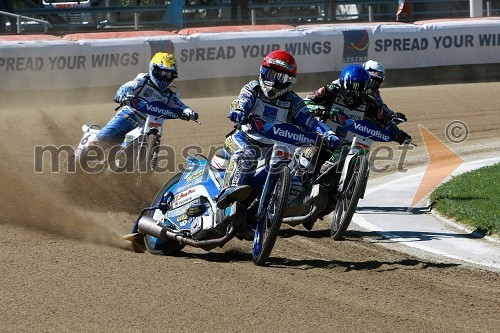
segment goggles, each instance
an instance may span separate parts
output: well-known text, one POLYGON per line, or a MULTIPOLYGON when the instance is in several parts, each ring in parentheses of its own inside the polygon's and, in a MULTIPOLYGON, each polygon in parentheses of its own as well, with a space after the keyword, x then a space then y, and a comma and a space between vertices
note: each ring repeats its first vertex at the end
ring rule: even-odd
POLYGON ((347 103, 355 104, 363 100, 364 100, 365 96, 366 96, 366 92, 362 91, 355 91, 349 90, 351 91, 344 91, 343 96, 344 94, 344 98, 349 102, 347 103))
POLYGON ((381 72, 373 70, 369 70, 368 72, 369 72, 371 80, 371 88, 373 89, 379 89, 384 80, 384 74, 381 72))
POLYGON ((372 76, 371 82, 370 84, 372 89, 375 90, 379 89, 383 81, 375 79, 372 76))
POLYGON ((154 67, 153 72, 154 77, 160 81, 171 81, 176 77, 176 73, 167 69, 155 68, 154 67))
POLYGON ((296 81, 295 77, 285 73, 279 72, 276 70, 272 68, 266 67, 261 67, 261 74, 265 80, 269 81, 274 83, 274 86, 279 87, 283 87, 283 88, 287 87, 292 83, 296 81))

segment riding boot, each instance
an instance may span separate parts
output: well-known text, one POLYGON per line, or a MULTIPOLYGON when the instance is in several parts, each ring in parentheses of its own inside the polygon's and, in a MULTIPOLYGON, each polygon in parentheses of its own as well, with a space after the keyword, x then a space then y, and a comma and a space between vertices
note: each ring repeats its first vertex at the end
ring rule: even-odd
POLYGON ((225 187, 217 197, 217 207, 220 209, 224 209, 228 207, 235 202, 240 202, 246 199, 250 196, 252 190, 250 186, 246 185, 239 185, 237 186, 231 186, 225 187))

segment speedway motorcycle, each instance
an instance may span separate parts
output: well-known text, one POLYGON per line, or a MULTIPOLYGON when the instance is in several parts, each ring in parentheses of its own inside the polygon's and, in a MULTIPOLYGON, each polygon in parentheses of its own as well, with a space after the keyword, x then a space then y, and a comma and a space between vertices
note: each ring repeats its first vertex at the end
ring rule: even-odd
MULTIPOLYGON (((141 112, 146 115, 142 125, 133 129, 133 130, 126 134, 124 140, 118 145, 107 149, 108 154, 107 159, 109 166, 113 171, 122 172, 130 172, 137 171, 140 173, 146 173, 154 169, 157 164, 163 126, 163 122, 168 119, 182 119, 188 121, 191 119, 185 117, 181 109, 173 109, 159 101, 148 101, 139 97, 131 97, 127 102, 120 105, 115 110, 127 105, 133 109, 141 112)), ((75 164, 79 162, 80 166, 86 166, 89 161, 94 161, 103 162, 105 149, 98 144, 97 134, 99 133, 100 127, 96 125, 83 125, 82 128, 83 135, 72 157, 70 159, 70 165, 75 164)))
MULTIPOLYGON (((329 151, 322 144, 322 140, 316 140, 313 144, 301 146, 295 150, 293 159, 290 164, 292 179, 300 179, 300 187, 297 191, 297 195, 290 194, 282 223, 288 224, 293 227, 301 224, 310 230, 317 219, 321 219, 333 212, 330 230, 331 237, 337 240, 341 240, 351 221, 359 200, 364 197, 369 171, 369 156, 370 148, 373 142, 389 142, 394 140, 394 135, 392 131, 380 129, 374 122, 368 119, 352 119, 345 113, 335 113, 333 120, 347 132, 351 133, 350 142, 333 151, 329 151)), ((394 123, 400 123, 401 119, 393 119, 394 123)), ((415 145, 410 140, 405 143, 415 145)))
POLYGON ((143 247, 151 253, 170 255, 176 254, 187 245, 204 249, 208 251, 217 247, 222 247, 234 237, 244 240, 253 241, 252 260, 256 265, 264 265, 268 259, 276 241, 288 200, 291 186, 289 163, 295 148, 316 142, 317 133, 305 133, 295 126, 287 123, 268 123, 263 119, 257 117, 250 119, 249 124, 241 126, 249 133, 266 138, 272 143, 264 157, 258 161, 257 168, 245 193, 240 192, 227 207, 218 207, 218 195, 221 191, 228 161, 217 155, 210 161, 204 156, 198 155, 189 157, 185 171, 172 177, 157 194, 150 207, 143 208, 130 234, 123 237, 133 242, 135 250, 139 250, 143 247))
MULTIPOLYGON (((336 193, 335 197, 336 203, 331 222, 330 229, 330 234, 333 239, 337 240, 341 240, 349 225, 356 210, 359 201, 364 195, 369 174, 369 158, 370 148, 374 141, 383 142, 392 142, 395 138, 393 131, 382 129, 371 120, 351 118, 352 115, 340 112, 335 112, 333 118, 325 122, 331 127, 340 126, 336 132, 341 132, 348 133, 348 139, 351 143, 348 149, 343 149, 343 153, 339 155, 337 159, 333 161, 328 161, 324 164, 326 169, 336 166, 337 172, 336 189, 336 193)), ((393 117, 393 122, 397 124, 404 120, 393 117)), ((411 144, 417 146, 411 140, 407 140, 404 144, 411 144)))

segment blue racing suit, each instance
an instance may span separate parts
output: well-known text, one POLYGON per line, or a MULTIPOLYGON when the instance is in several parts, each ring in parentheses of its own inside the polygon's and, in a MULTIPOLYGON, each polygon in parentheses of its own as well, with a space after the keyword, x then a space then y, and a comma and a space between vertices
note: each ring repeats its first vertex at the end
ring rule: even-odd
MULTIPOLYGON (((191 118, 196 119, 198 115, 182 102, 174 91, 169 88, 162 92, 153 84, 146 73, 141 73, 133 80, 126 83, 119 88, 115 95, 114 101, 118 103, 124 103, 129 99, 133 97, 137 97, 147 101, 160 101, 172 109, 182 109, 187 119, 191 118)), ((113 144, 120 143, 124 138, 126 134, 135 128, 141 126, 146 118, 146 115, 126 105, 101 129, 97 135, 98 140, 104 143, 113 144)))

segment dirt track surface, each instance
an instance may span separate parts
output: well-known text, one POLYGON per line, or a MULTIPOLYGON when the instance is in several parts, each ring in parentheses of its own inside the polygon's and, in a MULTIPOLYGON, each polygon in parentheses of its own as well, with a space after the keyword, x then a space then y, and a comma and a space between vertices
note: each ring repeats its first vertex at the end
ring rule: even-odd
MULTIPOLYGON (((421 259, 389 250, 372 241, 379 237, 374 233, 349 230, 346 241, 336 242, 328 237, 328 221, 318 222, 310 233, 301 227, 283 228, 267 267, 256 267, 250 262, 250 242, 233 240, 223 248, 208 252, 187 247, 180 256, 170 257, 133 253, 120 236, 128 232, 141 208, 148 205, 156 192, 173 173, 142 177, 141 187, 136 187, 136 176, 116 175, 72 175, 51 172, 46 168, 43 173, 34 173, 34 145, 73 145, 80 139, 80 128, 83 123, 104 124, 113 114, 114 104, 58 106, 42 100, 37 106, 0 106, 2 134, 0 169, 2 181, 0 232, 2 273, 0 277, 0 332, 136 332, 140 331, 191 332, 333 332, 337 331, 414 332, 495 332, 500 326, 500 274, 455 264, 421 259)), ((406 113, 410 121, 400 126, 410 133, 419 147, 410 153, 406 165, 426 164, 427 158, 417 124, 422 125, 467 159, 485 155, 499 144, 500 118, 498 114, 500 83, 416 87, 383 89, 385 100, 392 108, 406 113), (447 124, 454 119, 465 121, 469 127, 470 135, 464 144, 454 145, 446 140, 444 133, 447 124)), ((182 162, 179 151, 188 144, 199 144, 207 155, 210 145, 220 145, 232 125, 226 117, 231 97, 226 97, 185 101, 201 114, 202 125, 177 121, 167 124, 163 142, 176 148, 178 162, 182 162)))

